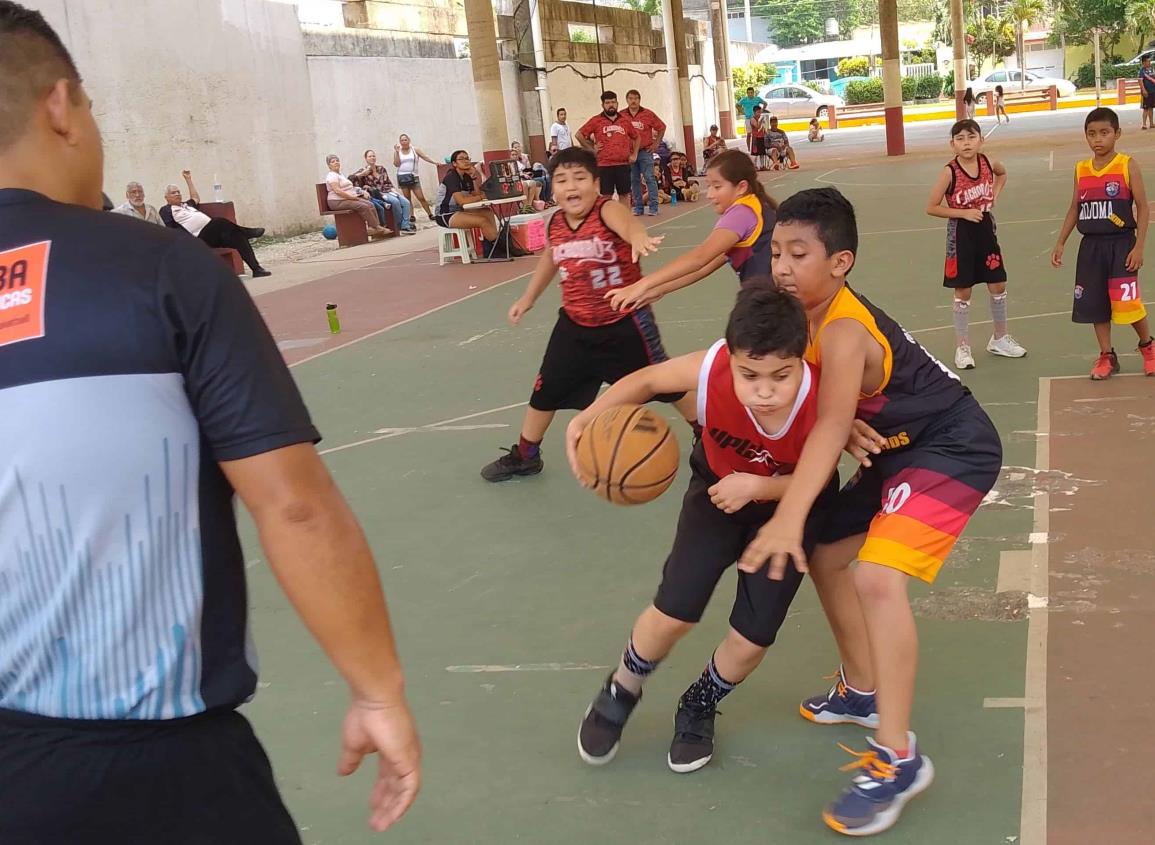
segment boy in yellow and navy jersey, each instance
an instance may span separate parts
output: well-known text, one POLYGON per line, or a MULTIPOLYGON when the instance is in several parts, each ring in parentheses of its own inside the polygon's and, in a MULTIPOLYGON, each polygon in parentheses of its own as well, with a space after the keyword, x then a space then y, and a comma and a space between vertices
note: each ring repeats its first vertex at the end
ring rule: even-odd
POLYGON ((1076 164, 1073 198, 1051 256, 1052 266, 1061 267, 1065 242, 1076 226, 1083 237, 1078 252, 1072 318, 1075 323, 1093 323, 1100 351, 1090 375, 1093 380, 1107 379, 1121 368, 1111 342, 1111 324, 1131 325, 1137 333, 1145 375, 1155 377, 1155 351, 1136 273, 1141 267, 1150 211, 1139 165, 1129 156, 1114 149, 1121 134, 1118 115, 1109 108, 1095 108, 1087 115, 1084 132, 1094 157, 1076 164))

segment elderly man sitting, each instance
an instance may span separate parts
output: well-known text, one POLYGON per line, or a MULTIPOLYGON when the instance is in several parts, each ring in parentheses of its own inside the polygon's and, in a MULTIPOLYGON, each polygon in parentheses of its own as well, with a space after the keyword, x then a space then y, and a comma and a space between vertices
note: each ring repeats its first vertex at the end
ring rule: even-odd
POLYGON ((139 182, 131 182, 127 184, 126 195, 126 202, 112 209, 113 212, 158 225, 165 225, 156 208, 146 203, 144 190, 139 182))
POLYGON ((224 218, 211 218, 199 210, 200 196, 192 180, 190 171, 184 169, 182 173, 190 193, 190 199, 183 202, 180 188, 174 184, 167 185, 165 194, 166 204, 160 211, 161 218, 168 227, 182 229, 197 237, 212 248, 234 248, 250 268, 254 278, 268 276, 272 273, 260 266, 249 240, 261 237, 266 231, 262 228, 242 227, 224 218))

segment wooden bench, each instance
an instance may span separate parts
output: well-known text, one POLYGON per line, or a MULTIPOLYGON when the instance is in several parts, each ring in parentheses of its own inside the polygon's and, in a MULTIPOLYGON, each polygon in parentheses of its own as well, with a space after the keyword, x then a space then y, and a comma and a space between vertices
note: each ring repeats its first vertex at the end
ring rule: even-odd
MULTIPOLYGON (((221 218, 226 219, 235 224, 236 218, 234 204, 230 202, 201 202, 198 207, 205 214, 211 218, 221 218)), ((246 270, 240 255, 234 248, 214 248, 213 250, 232 270, 238 276, 244 274, 246 270)))
POLYGON ((876 118, 881 119, 885 117, 885 106, 881 103, 864 104, 843 106, 837 107, 833 105, 827 107, 827 124, 829 129, 838 129, 838 118, 876 118))
POLYGON ((1137 100, 1141 102, 1142 96, 1142 84, 1137 78, 1120 78, 1116 80, 1116 99, 1117 105, 1126 105, 1129 95, 1134 95, 1137 100))
MULTIPOLYGON (((339 246, 344 247, 364 244, 368 242, 368 232, 362 217, 356 212, 349 210, 331 210, 328 205, 328 184, 320 183, 315 185, 319 213, 323 216, 333 215, 339 246)), ((391 236, 396 236, 398 233, 391 215, 387 214, 385 228, 389 230, 391 236)))
MULTIPOLYGON (((1011 82, 1004 86, 1004 102, 1009 113, 1011 105, 1044 102, 1049 103, 1050 110, 1054 111, 1058 109, 1058 95, 1056 85, 1043 90, 1020 91, 1010 87, 1015 84, 1011 82)), ((996 116, 995 97, 994 91, 988 91, 985 95, 987 116, 996 116)))

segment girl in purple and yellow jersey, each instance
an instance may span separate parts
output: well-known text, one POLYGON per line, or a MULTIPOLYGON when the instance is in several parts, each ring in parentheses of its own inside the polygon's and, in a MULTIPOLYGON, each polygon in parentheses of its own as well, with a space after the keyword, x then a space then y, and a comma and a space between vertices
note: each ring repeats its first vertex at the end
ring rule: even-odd
POLYGON ((708 199, 721 218, 703 243, 632 285, 610 292, 607 296, 615 310, 623 310, 651 304, 667 293, 692 284, 708 276, 728 261, 742 283, 755 278, 768 279, 770 275, 770 243, 778 203, 764 190, 750 157, 740 151, 728 150, 715 155, 708 164, 705 178, 708 199))
POLYGON ((1082 238, 1077 256, 1072 321, 1093 324, 1100 351, 1090 375, 1092 380, 1105 380, 1119 371, 1120 365, 1111 341, 1112 324, 1131 325, 1140 339, 1138 347, 1146 376, 1155 376, 1155 351, 1138 282, 1150 213, 1142 176, 1136 162, 1114 148, 1121 133, 1117 114, 1109 108, 1094 108, 1085 119, 1085 135, 1094 157, 1077 163, 1072 201, 1051 256, 1052 266, 1061 267, 1065 242, 1077 225, 1082 238))

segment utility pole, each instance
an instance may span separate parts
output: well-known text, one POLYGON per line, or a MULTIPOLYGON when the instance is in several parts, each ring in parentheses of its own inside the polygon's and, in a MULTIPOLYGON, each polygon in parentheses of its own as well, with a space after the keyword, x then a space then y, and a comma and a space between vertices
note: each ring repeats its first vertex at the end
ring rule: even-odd
POLYGON ((966 111, 963 99, 965 95, 966 83, 965 40, 965 31, 963 25, 963 0, 950 0, 950 17, 956 111, 956 120, 965 119, 966 111))
POLYGON ((879 17, 883 66, 884 107, 887 155, 896 156, 905 154, 901 80, 901 64, 898 27, 897 0, 879 0, 879 17))

